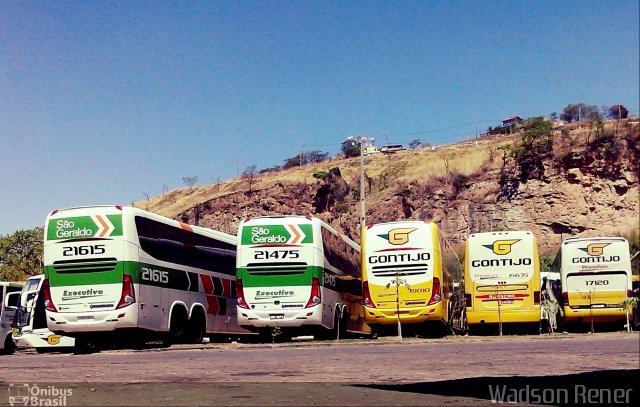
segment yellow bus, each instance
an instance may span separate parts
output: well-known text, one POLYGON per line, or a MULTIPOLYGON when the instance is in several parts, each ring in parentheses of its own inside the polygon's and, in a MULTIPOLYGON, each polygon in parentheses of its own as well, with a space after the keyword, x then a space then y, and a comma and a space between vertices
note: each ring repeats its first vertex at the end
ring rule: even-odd
POLYGON ((567 238, 562 243, 553 265, 553 269, 560 272, 562 284, 562 298, 565 321, 577 323, 626 321, 626 312, 620 304, 627 298, 632 296, 631 258, 628 241, 621 237, 595 237, 593 238, 567 238))
POLYGON ((502 231, 470 234, 466 245, 464 282, 467 323, 471 332, 484 324, 517 323, 530 323, 537 331, 540 321, 540 292, 541 288, 539 258, 537 240, 531 231, 502 231))
POLYGON ((450 299, 453 292, 453 276, 444 265, 457 269, 460 277, 460 264, 450 247, 443 242, 437 224, 418 221, 404 221, 375 224, 364 230, 362 239, 363 271, 362 275, 365 310, 365 319, 375 333, 386 332, 395 332, 399 323, 412 328, 418 333, 442 333, 449 323, 451 306, 450 299))

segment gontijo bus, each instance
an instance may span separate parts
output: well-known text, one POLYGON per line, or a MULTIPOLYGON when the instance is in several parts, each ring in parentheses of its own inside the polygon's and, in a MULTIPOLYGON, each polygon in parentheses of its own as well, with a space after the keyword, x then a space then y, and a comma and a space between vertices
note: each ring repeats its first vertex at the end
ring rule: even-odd
POLYGON ((538 248, 535 236, 529 231, 501 231, 470 234, 467 241, 465 260, 465 294, 467 321, 470 329, 480 324, 509 323, 530 323, 537 328, 540 321, 540 294, 541 286, 538 248))
POLYGON ((583 322, 606 322, 626 319, 626 312, 619 304, 632 295, 631 262, 628 241, 621 237, 595 237, 593 238, 567 238, 562 243, 553 265, 554 270, 560 272, 561 278, 563 308, 566 321, 583 322))
POLYGON ((279 327, 287 336, 299 334, 330 335, 334 337, 343 337, 346 331, 366 333, 369 329, 364 322, 361 291, 360 246, 336 231, 319 219, 311 216, 267 216, 248 218, 241 222, 238 233, 237 281, 238 321, 241 326, 264 334, 273 327, 279 327))
MULTIPOLYGON (((427 322, 436 322, 441 329, 449 323, 451 305, 449 302, 453 287, 452 275, 446 266, 456 268, 460 276, 460 265, 450 247, 444 242, 436 224, 417 221, 377 223, 366 228, 363 234, 363 291, 366 320, 375 333, 385 327, 395 327, 399 316, 401 324, 421 324, 427 322), (444 263, 443 258, 449 257, 455 260, 444 263)), ((424 331, 435 327, 422 326, 424 331)))
POLYGON ((199 342, 205 334, 246 332, 239 328, 235 314, 235 236, 189 225, 135 208, 114 205, 73 208, 53 211, 46 219, 44 250, 45 282, 45 302, 49 329, 54 332, 76 337, 76 347, 103 339, 113 332, 122 332, 127 343, 135 343, 158 337, 165 341, 199 342))
POLYGON ((17 348, 34 348, 39 352, 57 349, 70 349, 74 347, 75 343, 73 338, 54 334, 47 328, 46 314, 44 302, 44 275, 40 274, 27 279, 22 289, 20 296, 19 304, 14 316, 11 326, 13 329, 13 341, 17 348))

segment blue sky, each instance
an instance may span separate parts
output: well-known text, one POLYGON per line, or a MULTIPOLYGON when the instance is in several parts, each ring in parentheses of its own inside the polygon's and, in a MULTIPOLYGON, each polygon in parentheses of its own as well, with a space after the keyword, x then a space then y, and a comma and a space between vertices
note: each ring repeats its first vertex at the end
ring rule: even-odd
POLYGON ((199 185, 232 178, 254 163, 259 169, 278 165, 303 149, 338 153, 342 141, 349 135, 377 136, 377 143, 407 143, 414 138, 436 145, 465 139, 515 113, 523 118, 559 112, 568 104, 583 102, 599 106, 621 103, 637 116, 639 108, 639 1, 337 1, 7 1, 0 2, 0 235, 41 225, 51 209, 90 204, 126 204, 161 194, 164 184, 170 189, 183 187, 182 177, 197 176, 199 185))

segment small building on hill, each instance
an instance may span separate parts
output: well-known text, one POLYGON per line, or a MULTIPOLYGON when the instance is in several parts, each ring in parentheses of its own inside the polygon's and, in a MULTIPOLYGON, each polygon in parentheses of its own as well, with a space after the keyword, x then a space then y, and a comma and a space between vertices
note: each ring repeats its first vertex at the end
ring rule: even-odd
POLYGON ((502 120, 502 125, 503 127, 507 127, 515 124, 519 124, 522 123, 523 119, 516 115, 502 120))

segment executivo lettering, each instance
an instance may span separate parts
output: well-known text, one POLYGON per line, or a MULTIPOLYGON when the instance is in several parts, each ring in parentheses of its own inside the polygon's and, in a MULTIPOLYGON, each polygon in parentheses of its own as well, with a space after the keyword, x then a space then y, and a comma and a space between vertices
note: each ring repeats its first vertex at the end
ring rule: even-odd
POLYGON ((282 289, 278 291, 259 291, 259 289, 256 293, 256 297, 260 296, 261 297, 274 297, 293 296, 295 291, 291 291, 283 290, 282 289))
POLYGON ((63 293, 62 300, 78 299, 96 297, 101 296, 104 294, 103 290, 88 289, 84 290, 72 291, 64 290, 63 293))

